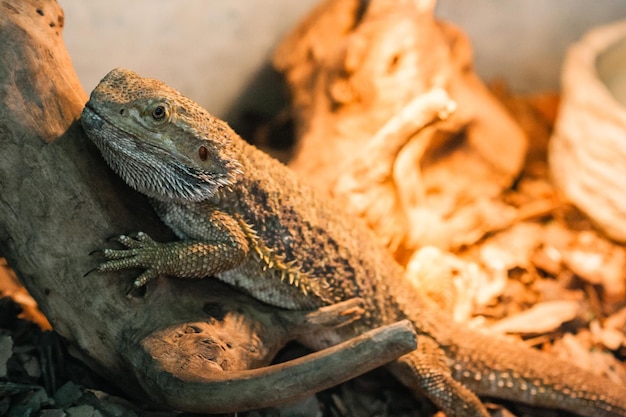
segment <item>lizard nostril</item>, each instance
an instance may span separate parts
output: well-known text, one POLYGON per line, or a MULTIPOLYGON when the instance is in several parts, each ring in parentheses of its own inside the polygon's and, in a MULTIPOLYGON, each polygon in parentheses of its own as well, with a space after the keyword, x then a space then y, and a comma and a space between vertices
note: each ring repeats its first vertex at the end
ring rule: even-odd
POLYGON ((126 112, 125 108, 121 108, 123 109, 120 109, 119 114, 120 112, 120 115, 124 116, 126 112))

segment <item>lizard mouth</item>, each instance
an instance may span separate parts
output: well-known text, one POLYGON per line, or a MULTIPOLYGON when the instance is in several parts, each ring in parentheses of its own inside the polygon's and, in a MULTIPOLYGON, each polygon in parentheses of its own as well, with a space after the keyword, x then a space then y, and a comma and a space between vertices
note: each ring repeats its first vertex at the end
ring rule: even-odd
POLYGON ((151 153, 164 153, 168 151, 156 144, 138 140, 136 135, 114 123, 91 105, 91 101, 87 101, 81 115, 81 123, 88 136, 98 147, 106 158, 105 152, 105 148, 109 148, 117 153, 126 150, 133 150, 139 147, 143 149, 143 152, 150 152, 145 148, 151 148, 155 149, 151 153), (123 143, 123 147, 116 146, 116 143, 123 143), (137 143, 141 142, 141 147, 137 143))
POLYGON ((113 123, 105 116, 97 110, 91 105, 91 101, 88 101, 85 106, 81 115, 81 123, 89 139, 93 142, 103 151, 102 146, 105 146, 107 142, 111 142, 118 138, 124 137, 129 138, 134 137, 131 133, 126 131, 113 123))
POLYGON ((132 133, 125 130, 119 126, 111 122, 105 115, 100 112, 91 104, 91 99, 86 103, 81 116, 81 122, 91 140, 93 140, 95 135, 97 137, 97 132, 105 129, 110 131, 115 130, 121 132, 125 135, 131 137, 135 137, 132 133))
POLYGON ((84 127, 86 122, 88 124, 88 128, 96 130, 101 128, 105 122, 105 120, 90 104, 90 102, 87 102, 83 111, 81 115, 81 122, 84 127))

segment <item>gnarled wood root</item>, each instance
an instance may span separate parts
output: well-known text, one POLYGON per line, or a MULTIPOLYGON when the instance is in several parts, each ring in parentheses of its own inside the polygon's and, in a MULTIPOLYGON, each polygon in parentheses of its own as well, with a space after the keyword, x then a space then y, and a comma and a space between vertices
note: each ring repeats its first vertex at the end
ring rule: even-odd
POLYGON ((359 317, 358 299, 310 313, 284 311, 263 305, 212 280, 186 281, 159 279, 147 286, 144 296, 129 298, 124 296, 135 272, 82 275, 98 262, 87 254, 101 246, 107 236, 139 229, 158 239, 172 239, 171 233, 157 220, 146 199, 127 188, 107 167, 76 121, 87 98, 76 76, 61 37, 63 13, 54 0, 8 0, 0 3, 0 148, 0 253, 7 259, 57 332, 65 338, 75 354, 96 370, 137 397, 154 405, 201 412, 232 411, 269 405, 328 387, 393 359, 416 347, 412 328, 406 322, 376 330, 330 350, 284 364, 266 367, 286 341, 320 326, 336 326, 359 317))

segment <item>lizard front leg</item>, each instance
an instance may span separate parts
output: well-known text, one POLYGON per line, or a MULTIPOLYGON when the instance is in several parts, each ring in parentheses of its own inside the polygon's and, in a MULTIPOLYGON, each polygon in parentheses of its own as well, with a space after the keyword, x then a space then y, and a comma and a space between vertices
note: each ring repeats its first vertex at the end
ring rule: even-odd
MULTIPOLYGON (((245 248, 246 255, 230 268, 213 272, 217 278, 246 292, 262 301, 285 308, 309 308, 336 302, 329 289, 322 280, 309 276, 295 259, 286 259, 284 254, 267 245, 255 229, 254 225, 247 223, 239 213, 231 213, 210 202, 201 202, 196 204, 166 203, 154 200, 153 205, 161 218, 178 236, 185 240, 194 240, 204 242, 214 242, 224 247, 245 248)), ((235 259, 235 252, 226 255, 235 259)))
POLYGON ((212 276, 249 293, 257 299, 286 308, 301 308, 334 303, 333 299, 321 281, 310 279, 294 261, 287 262, 282 255, 265 245, 252 226, 248 225, 240 216, 227 213, 210 205, 187 206, 183 208, 176 205, 164 206, 156 204, 155 208, 161 217, 183 240, 177 242, 161 243, 152 240, 147 234, 140 232, 134 237, 123 235, 116 238, 126 249, 106 249, 102 251, 106 261, 95 269, 101 272, 143 267, 143 273, 137 277, 129 293, 161 275, 178 278, 203 278, 212 276), (271 296, 267 298, 267 288, 273 288, 271 296), (269 280, 276 282, 270 286, 262 280, 269 280))
POLYGON ((104 249, 102 252, 106 261, 95 269, 101 272, 143 267, 144 271, 134 282, 133 289, 140 288, 156 277, 162 275, 179 278, 202 278, 218 274, 236 267, 242 263, 250 251, 250 237, 239 220, 221 211, 204 208, 205 221, 199 222, 182 217, 176 225, 170 223, 172 219, 165 216, 163 220, 171 226, 183 240, 175 242, 161 243, 155 241, 141 231, 134 237, 123 235, 116 238, 126 249, 104 249))
POLYGON ((106 249, 102 251, 106 261, 95 269, 101 272, 112 271, 133 268, 145 268, 144 272, 137 277, 133 283, 133 289, 140 288, 156 277, 163 275, 181 278, 204 278, 235 267, 240 264, 247 254, 249 246, 245 240, 232 244, 188 240, 182 241, 163 243, 156 242, 143 232, 139 232, 135 237, 121 235, 116 239, 127 249, 106 249))

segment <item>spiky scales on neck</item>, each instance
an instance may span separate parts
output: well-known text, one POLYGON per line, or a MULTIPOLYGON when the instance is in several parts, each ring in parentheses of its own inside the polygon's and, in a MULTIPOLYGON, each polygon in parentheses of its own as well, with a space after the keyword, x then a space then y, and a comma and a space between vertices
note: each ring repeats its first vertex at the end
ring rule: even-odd
POLYGON ((136 190, 158 200, 165 201, 200 201, 210 198, 223 187, 233 184, 242 173, 238 157, 237 143, 230 139, 234 134, 227 124, 211 115, 204 109, 175 90, 158 80, 141 78, 135 72, 119 68, 110 72, 93 91, 83 114, 83 123, 107 131, 106 140, 101 138, 106 135, 95 138, 94 142, 111 168, 136 190), (171 141, 170 137, 187 137, 186 141, 171 141), (147 129, 152 135, 144 135, 147 129))

